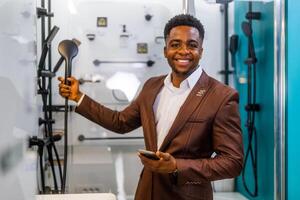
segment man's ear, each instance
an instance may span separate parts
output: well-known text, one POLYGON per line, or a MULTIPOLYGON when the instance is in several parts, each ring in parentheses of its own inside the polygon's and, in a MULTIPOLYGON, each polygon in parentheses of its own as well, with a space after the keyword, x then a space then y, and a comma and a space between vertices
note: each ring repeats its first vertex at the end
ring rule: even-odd
POLYGON ((164 46, 164 57, 167 58, 167 55, 166 57, 167 53, 166 46, 164 46))
POLYGON ((203 51, 203 47, 202 46, 199 50, 199 53, 201 59, 202 57, 203 51))

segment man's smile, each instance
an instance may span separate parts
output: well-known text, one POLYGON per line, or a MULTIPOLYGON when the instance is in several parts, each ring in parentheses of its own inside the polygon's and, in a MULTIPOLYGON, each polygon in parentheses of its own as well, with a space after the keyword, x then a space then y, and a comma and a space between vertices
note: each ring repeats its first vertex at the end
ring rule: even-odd
POLYGON ((176 62, 183 65, 189 64, 191 61, 191 59, 175 59, 176 62))

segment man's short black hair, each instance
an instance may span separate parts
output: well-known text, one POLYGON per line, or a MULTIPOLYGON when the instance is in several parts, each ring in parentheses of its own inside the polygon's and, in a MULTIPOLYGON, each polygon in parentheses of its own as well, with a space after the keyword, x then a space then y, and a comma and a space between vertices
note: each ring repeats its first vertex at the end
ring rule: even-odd
POLYGON ((179 14, 170 19, 165 26, 164 31, 164 36, 165 40, 170 33, 171 29, 177 26, 189 26, 193 27, 197 29, 199 33, 200 39, 203 41, 205 31, 204 30, 202 23, 196 18, 191 15, 187 14, 179 14))

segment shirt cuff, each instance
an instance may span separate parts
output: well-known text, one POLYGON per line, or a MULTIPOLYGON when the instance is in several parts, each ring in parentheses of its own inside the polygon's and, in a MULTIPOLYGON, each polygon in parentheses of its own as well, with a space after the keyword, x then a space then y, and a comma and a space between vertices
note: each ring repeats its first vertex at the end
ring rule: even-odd
POLYGON ((85 96, 85 94, 83 94, 77 103, 77 107, 80 106, 80 105, 82 101, 85 96))

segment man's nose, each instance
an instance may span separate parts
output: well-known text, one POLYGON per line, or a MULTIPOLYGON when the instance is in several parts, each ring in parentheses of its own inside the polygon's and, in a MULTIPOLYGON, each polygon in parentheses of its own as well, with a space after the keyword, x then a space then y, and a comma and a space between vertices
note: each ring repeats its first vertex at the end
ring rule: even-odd
POLYGON ((184 54, 188 54, 190 52, 187 46, 188 45, 182 45, 180 49, 179 48, 179 53, 184 54))

